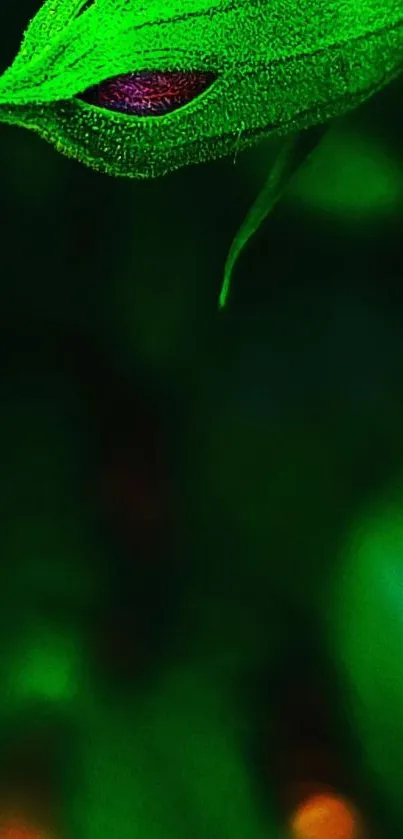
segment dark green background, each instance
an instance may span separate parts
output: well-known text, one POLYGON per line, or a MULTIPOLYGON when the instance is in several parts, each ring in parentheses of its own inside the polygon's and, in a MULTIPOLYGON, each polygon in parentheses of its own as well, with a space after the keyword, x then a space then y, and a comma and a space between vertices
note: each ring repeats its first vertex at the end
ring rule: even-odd
MULTIPOLYGON (((244 252, 235 272, 228 309, 219 314, 217 300, 228 248, 272 161, 277 144, 271 142, 231 160, 185 169, 158 181, 111 180, 63 157, 33 133, 1 125, 1 306, 0 310, 1 652, 6 662, 11 637, 40 617, 80 628, 89 649, 93 692, 108 701, 152 690, 161 669, 184 662, 229 683, 245 724, 245 759, 263 804, 278 793, 281 808, 293 777, 286 751, 301 743, 307 762, 317 740, 328 755, 324 775, 357 796, 363 811, 392 835, 399 818, 373 787, 357 745, 331 658, 322 642, 318 605, 323 597, 322 586, 357 510, 397 476, 403 465, 403 365, 402 186, 399 200, 370 214, 355 217, 294 199, 291 190, 244 252)), ((350 131, 385 149, 403 182, 402 84, 398 82, 338 125, 347 151, 350 131)), ((20 0, 2 11, 0 63, 5 70, 18 49, 21 32, 37 9, 36 0, 20 0)), ((32 725, 29 706, 15 716, 9 731, 32 725)), ((337 157, 328 152, 325 170, 337 178, 337 157)), ((309 195, 309 178, 301 189, 309 195)))

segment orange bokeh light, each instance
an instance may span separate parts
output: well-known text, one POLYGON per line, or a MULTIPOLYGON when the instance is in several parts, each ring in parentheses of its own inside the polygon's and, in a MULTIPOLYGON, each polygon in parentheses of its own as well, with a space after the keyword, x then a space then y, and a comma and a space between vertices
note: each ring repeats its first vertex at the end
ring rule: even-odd
POLYGON ((4 820, 0 818, 0 839, 44 839, 44 835, 34 828, 17 819, 10 819, 4 820))
POLYGON ((292 839, 359 839, 357 817, 352 807, 343 798, 328 792, 312 795, 302 803, 294 815, 291 823, 292 831, 292 839))

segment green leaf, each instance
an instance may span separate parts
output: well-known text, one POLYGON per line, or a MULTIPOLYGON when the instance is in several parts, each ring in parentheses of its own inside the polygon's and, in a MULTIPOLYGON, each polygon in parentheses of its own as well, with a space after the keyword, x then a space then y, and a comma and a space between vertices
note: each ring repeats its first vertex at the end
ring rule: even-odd
POLYGON ((236 263, 241 253, 250 239, 258 229, 266 217, 273 209, 279 200, 286 186, 296 171, 308 158, 318 145, 328 127, 329 126, 316 126, 304 132, 300 132, 287 137, 282 143, 277 157, 261 190, 238 231, 232 244, 225 265, 223 282, 219 298, 219 309, 224 308, 227 303, 232 275, 236 263))
POLYGON ((12 67, 13 72, 21 69, 38 56, 41 52, 46 50, 53 39, 61 34, 76 17, 88 0, 47 0, 31 20, 24 34, 19 52, 14 61, 12 67))

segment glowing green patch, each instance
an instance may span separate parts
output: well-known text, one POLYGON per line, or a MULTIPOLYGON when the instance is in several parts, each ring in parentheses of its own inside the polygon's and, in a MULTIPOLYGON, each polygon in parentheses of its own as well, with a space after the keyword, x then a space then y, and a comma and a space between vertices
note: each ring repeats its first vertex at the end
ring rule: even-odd
POLYGON ((401 490, 361 513, 346 541, 345 548, 338 560, 329 583, 328 596, 323 599, 324 618, 327 628, 331 652, 338 669, 352 727, 367 767, 383 796, 402 816, 401 785, 403 758, 401 746, 403 734, 401 711, 403 700, 403 670, 401 653, 403 641, 403 534, 402 495, 401 490))
POLYGON ((56 703, 68 703, 76 698, 81 682, 79 645, 70 633, 37 625, 23 633, 23 638, 19 640, 12 656, 12 663, 5 681, 7 694, 14 707, 37 701, 56 703))
POLYGON ((352 131, 342 131, 331 130, 315 156, 315 160, 300 171, 287 191, 287 198, 302 205, 324 211, 340 218, 353 221, 366 220, 397 209, 403 201, 403 173, 396 155, 384 148, 375 138, 363 136, 352 131))

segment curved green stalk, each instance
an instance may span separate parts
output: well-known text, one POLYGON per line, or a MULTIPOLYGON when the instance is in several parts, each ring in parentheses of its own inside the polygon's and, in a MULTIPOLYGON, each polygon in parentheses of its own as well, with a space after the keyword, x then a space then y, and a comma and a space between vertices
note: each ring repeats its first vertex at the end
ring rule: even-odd
POLYGON ((328 126, 318 126, 305 132, 292 135, 281 144, 279 152, 268 175, 264 185, 238 231, 231 246, 225 265, 223 282, 219 298, 219 309, 224 308, 228 300, 231 278, 236 261, 247 243, 279 200, 285 188, 295 172, 307 159, 317 146, 328 126))

